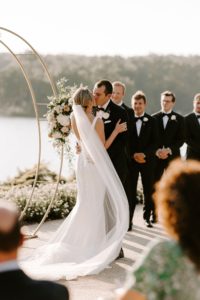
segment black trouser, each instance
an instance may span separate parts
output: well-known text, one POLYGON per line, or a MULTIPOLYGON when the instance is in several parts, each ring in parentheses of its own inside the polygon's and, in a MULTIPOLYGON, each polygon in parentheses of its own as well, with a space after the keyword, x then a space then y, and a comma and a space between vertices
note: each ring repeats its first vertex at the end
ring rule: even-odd
POLYGON ((116 171, 121 181, 123 186, 128 200, 129 208, 129 226, 131 226, 132 222, 132 220, 136 204, 136 203, 132 190, 131 173, 130 169, 131 167, 129 162, 127 158, 123 156, 121 159, 116 160, 116 159, 112 161, 116 171))
POLYGON ((134 197, 132 186, 132 182, 131 171, 131 165, 130 167, 124 184, 124 188, 127 196, 129 207, 129 227, 133 226, 132 225, 132 221, 135 209, 136 203, 136 197, 134 197))
POLYGON ((139 174, 141 174, 142 183, 144 195, 144 199, 143 218, 148 221, 149 221, 151 213, 153 210, 153 204, 152 195, 153 191, 154 175, 154 170, 155 166, 154 162, 140 164, 134 161, 133 160, 131 169, 132 174, 131 178, 132 184, 132 188, 133 196, 136 203, 137 191, 137 186, 139 174))

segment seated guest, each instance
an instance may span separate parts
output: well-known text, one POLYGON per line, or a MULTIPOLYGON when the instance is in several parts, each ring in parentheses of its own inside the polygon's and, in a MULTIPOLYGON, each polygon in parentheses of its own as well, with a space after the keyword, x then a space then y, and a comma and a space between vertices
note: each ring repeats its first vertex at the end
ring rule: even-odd
POLYGON ((135 267, 134 274, 134 282, 129 291, 120 300, 127 300, 132 299, 137 300, 141 299, 156 300, 189 300, 200 300, 200 205, 199 197, 200 193, 200 163, 192 160, 184 161, 177 159, 172 162, 157 185, 155 195, 156 206, 164 226, 172 239, 161 241, 154 245, 141 263, 135 267))
POLYGON ((195 95, 193 102, 193 112, 189 114, 185 117, 186 137, 187 149, 186 154, 186 158, 189 159, 195 159, 200 160, 200 93, 195 95))
POLYGON ((26 299, 33 300, 65 300, 69 299, 68 291, 65 287, 59 284, 51 282, 45 281, 39 281, 33 280, 26 275, 19 267, 17 261, 17 255, 19 247, 23 244, 23 236, 20 230, 20 225, 18 221, 18 213, 16 208, 12 204, 8 202, 0 201, 0 282, 1 286, 0 291, 0 299, 5 300, 28 300, 26 299))

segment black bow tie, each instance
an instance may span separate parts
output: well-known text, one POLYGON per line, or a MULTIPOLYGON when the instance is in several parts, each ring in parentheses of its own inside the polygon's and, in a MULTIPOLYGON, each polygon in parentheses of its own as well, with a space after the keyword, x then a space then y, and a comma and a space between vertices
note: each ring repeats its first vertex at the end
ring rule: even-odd
POLYGON ((141 117, 136 117, 135 115, 135 121, 141 120, 142 122, 143 120, 143 116, 141 117))
POLYGON ((169 118, 171 115, 171 113, 164 113, 163 111, 162 115, 163 117, 166 116, 169 118))
POLYGON ((107 111, 102 107, 98 107, 97 110, 100 111, 105 111, 103 112, 107 111))
POLYGON ((94 106, 93 109, 93 113, 95 116, 98 111, 102 111, 105 112, 106 110, 102 107, 94 106))

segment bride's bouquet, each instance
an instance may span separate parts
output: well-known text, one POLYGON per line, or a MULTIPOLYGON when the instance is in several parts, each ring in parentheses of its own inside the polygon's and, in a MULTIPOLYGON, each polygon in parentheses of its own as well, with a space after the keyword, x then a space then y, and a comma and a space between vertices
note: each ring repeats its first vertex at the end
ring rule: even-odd
POLYGON ((46 116, 48 123, 48 127, 49 129, 48 134, 49 138, 53 140, 53 146, 59 150, 60 146, 68 144, 68 139, 67 139, 69 135, 71 130, 71 126, 70 115, 72 111, 72 102, 71 98, 76 89, 76 86, 67 86, 67 79, 63 78, 57 82, 58 94, 57 98, 53 96, 49 97, 50 102, 47 106, 48 110, 46 116))

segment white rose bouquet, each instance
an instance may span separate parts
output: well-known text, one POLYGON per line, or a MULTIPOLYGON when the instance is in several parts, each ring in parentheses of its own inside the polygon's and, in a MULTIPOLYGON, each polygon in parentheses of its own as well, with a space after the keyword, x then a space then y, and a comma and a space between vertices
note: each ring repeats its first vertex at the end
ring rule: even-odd
POLYGON ((48 110, 46 116, 48 122, 48 126, 49 130, 48 135, 53 141, 53 146, 59 149, 61 145, 65 145, 69 142, 67 138, 70 133, 71 129, 70 115, 72 111, 72 103, 71 98, 76 89, 76 86, 71 87, 71 86, 66 85, 67 81, 67 79, 63 78, 57 82, 58 93, 58 97, 57 99, 53 96, 47 98, 51 101, 50 102, 47 106, 48 110))

